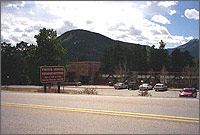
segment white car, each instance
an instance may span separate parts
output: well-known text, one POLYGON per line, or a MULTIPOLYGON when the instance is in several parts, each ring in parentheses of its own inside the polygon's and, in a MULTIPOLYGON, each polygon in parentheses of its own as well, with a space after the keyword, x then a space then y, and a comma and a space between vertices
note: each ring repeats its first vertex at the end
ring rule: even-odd
POLYGON ((155 91, 167 91, 167 86, 163 84, 159 83, 155 85, 154 88, 155 91))
POLYGON ((141 90, 151 90, 153 87, 150 85, 146 83, 145 83, 139 86, 140 91, 141 90))
POLYGON ((116 83, 114 86, 115 89, 126 89, 128 86, 126 84, 122 83, 116 83))

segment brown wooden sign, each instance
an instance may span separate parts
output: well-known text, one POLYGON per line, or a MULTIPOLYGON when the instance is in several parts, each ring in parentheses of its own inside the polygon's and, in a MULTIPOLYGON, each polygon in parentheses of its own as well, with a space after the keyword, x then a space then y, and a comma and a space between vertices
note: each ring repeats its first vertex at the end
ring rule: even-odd
POLYGON ((40 79, 41 83, 57 82, 64 82, 65 80, 65 68, 62 66, 41 66, 40 69, 40 79))

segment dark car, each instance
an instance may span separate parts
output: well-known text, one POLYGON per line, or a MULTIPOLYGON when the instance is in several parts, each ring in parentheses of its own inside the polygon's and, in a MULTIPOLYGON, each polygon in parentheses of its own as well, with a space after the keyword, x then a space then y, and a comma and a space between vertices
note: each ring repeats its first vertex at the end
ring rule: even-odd
POLYGON ((138 84, 135 82, 129 82, 128 85, 128 90, 131 90, 129 89, 134 90, 138 89, 138 84))
POLYGON ((109 87, 110 86, 114 86, 114 83, 112 82, 108 82, 109 87))
POLYGON ((183 88, 179 93, 179 97, 191 97, 196 98, 197 96, 197 90, 194 88, 183 88))

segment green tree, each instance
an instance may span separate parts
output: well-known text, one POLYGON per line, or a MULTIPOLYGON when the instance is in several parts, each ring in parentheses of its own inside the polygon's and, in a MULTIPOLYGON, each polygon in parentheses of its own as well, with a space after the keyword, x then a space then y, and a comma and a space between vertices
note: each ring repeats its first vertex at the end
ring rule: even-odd
POLYGON ((26 65, 25 69, 27 77, 27 84, 32 84, 37 85, 39 84, 38 69, 38 62, 37 58, 38 59, 36 51, 37 51, 38 47, 38 46, 31 44, 31 45, 27 47, 26 65))
POLYGON ((23 41, 21 42, 16 44, 16 46, 11 46, 11 44, 5 43, 1 43, 2 62, 2 84, 26 84, 29 82, 31 82, 31 78, 30 80, 32 73, 33 75, 35 74, 33 64, 35 61, 35 59, 31 59, 28 57, 33 57, 33 53, 34 54, 30 48, 35 47, 33 48, 37 47, 33 45, 27 45, 29 44, 23 41))
POLYGON ((190 55, 189 51, 186 51, 182 53, 184 61, 185 68, 186 66, 193 67, 195 65, 194 60, 193 62, 194 57, 190 55))
POLYGON ((112 47, 108 47, 110 48, 107 48, 104 50, 103 57, 101 61, 101 70, 106 71, 113 71, 114 66, 113 63, 113 57, 112 57, 114 49, 112 47))
POLYGON ((129 71, 146 71, 148 70, 147 55, 146 47, 137 45, 135 46, 125 46, 118 44, 117 44, 113 46, 105 49, 103 56, 102 63, 102 69, 106 71, 112 71, 122 69, 121 67, 126 67, 124 71, 128 72, 129 71), (127 66, 124 66, 125 65, 127 66))
POLYGON ((28 43, 27 43, 23 41, 20 41, 22 42, 16 44, 16 50, 17 60, 18 58, 17 62, 17 66, 16 68, 18 72, 16 73, 19 74, 15 77, 18 79, 18 83, 21 84, 27 84, 27 76, 26 71, 27 63, 26 58, 28 54, 27 47, 28 49, 28 43))
POLYGON ((147 55, 147 51, 145 47, 146 46, 142 46, 136 45, 138 46, 131 47, 130 52, 131 50, 130 54, 131 53, 130 61, 130 65, 129 67, 131 71, 147 71, 148 69, 147 55))
POLYGON ((24 68, 26 66, 25 62, 25 58, 27 54, 26 51, 27 43, 23 42, 17 43, 17 45, 15 46, 11 46, 11 44, 7 43, 3 42, 5 43, 1 43, 2 63, 2 84, 26 84, 27 82, 26 76, 24 68))
POLYGON ((33 53, 33 54, 28 57, 30 63, 31 58, 34 61, 32 65, 34 68, 34 76, 33 73, 31 78, 35 80, 31 80, 36 84, 40 84, 40 66, 53 66, 64 65, 64 63, 62 63, 61 58, 66 54, 66 50, 62 47, 61 42, 61 40, 57 38, 57 32, 52 29, 48 29, 44 28, 42 30, 41 28, 39 34, 34 36, 36 39, 37 44, 37 48, 30 48, 33 53), (34 51, 32 50, 37 49, 34 51))
POLYGON ((182 52, 181 54, 180 49, 176 48, 171 54, 171 71, 174 72, 181 72, 183 70, 184 66, 184 59, 182 57, 182 52))
POLYGON ((170 63, 171 68, 170 66, 170 71, 173 72, 181 72, 185 69, 183 68, 190 66, 188 67, 193 67, 195 64, 193 60, 193 58, 188 51, 183 52, 179 51, 181 50, 177 48, 172 52, 171 56, 170 63))
POLYGON ((162 40, 158 43, 160 44, 159 49, 164 49, 166 44, 166 42, 165 44, 162 40))
POLYGON ((17 78, 16 80, 17 72, 18 72, 16 68, 18 57, 17 59, 16 52, 16 48, 9 43, 4 42, 2 43, 1 44, 1 81, 2 85, 9 84, 16 84, 17 78))
POLYGON ((166 44, 166 42, 165 44, 162 40, 158 43, 160 44, 159 49, 155 49, 154 46, 155 48, 154 44, 150 49, 149 56, 149 63, 150 69, 154 71, 159 72, 163 69, 168 69, 169 67, 169 58, 168 51, 164 49, 166 44))
POLYGON ((62 47, 61 42, 61 40, 57 38, 57 32, 52 29, 48 29, 44 28, 42 29, 40 29, 40 31, 38 35, 35 35, 36 40, 38 47, 37 52, 36 52, 39 59, 38 58, 40 67, 41 66, 43 65, 49 66, 53 65, 54 66, 61 64, 61 58, 66 54, 66 50, 62 47))

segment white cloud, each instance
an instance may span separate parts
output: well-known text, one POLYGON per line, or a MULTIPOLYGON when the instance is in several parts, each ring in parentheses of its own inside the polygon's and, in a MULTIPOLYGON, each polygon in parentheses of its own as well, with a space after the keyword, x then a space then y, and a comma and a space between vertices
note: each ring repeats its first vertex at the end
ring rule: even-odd
POLYGON ((130 34, 134 36, 141 35, 142 31, 138 29, 137 29, 133 26, 131 26, 130 29, 130 34))
POLYGON ((147 0, 146 4, 142 4, 141 3, 140 8, 145 8, 151 6, 152 2, 148 1, 147 0))
POLYGON ((153 2, 147 1, 146 4, 148 6, 150 6, 152 3, 153 2))
POLYGON ((22 7, 24 7, 25 3, 25 1, 11 1, 8 3, 9 2, 4 2, 6 3, 5 7, 10 7, 18 9, 22 7))
POLYGON ((72 29, 77 29, 77 27, 76 26, 72 26, 74 25, 69 21, 64 21, 63 25, 59 28, 57 30, 58 35, 60 35, 67 31, 74 30, 72 29))
POLYGON ((176 13, 176 10, 170 10, 169 13, 171 16, 176 13))
POLYGON ((30 19, 27 17, 16 17, 14 14, 10 13, 2 13, 2 17, 1 22, 2 25, 1 30, 1 35, 3 35, 4 40, 9 40, 9 41, 12 45, 16 45, 17 42, 23 41, 31 43, 36 43, 35 40, 34 35, 38 34, 39 33, 39 29, 44 27, 49 28, 53 28, 50 26, 54 26, 52 24, 41 21, 34 21, 30 19), (28 34, 28 37, 26 37, 22 36, 25 32, 27 36, 28 34))
POLYGON ((158 3, 158 6, 162 6, 166 8, 170 7, 171 6, 177 5, 178 2, 176 1, 162 1, 158 3))
POLYGON ((141 3, 140 8, 143 8, 141 9, 148 7, 144 4, 142 4, 141 3))
POLYGON ((93 23, 93 21, 89 20, 87 20, 86 23, 88 25, 93 23))
POLYGON ((30 13, 30 14, 35 15, 35 14, 31 8, 30 13))
POLYGON ((159 14, 163 16, 167 16, 171 14, 172 16, 175 12, 176 13, 177 8, 172 5, 178 4, 178 2, 174 2, 166 1, 162 2, 156 1, 147 1, 146 3, 142 2, 144 3, 140 3, 142 4, 139 6, 141 10, 145 16, 145 17, 150 18, 151 18, 155 15, 159 15, 159 14), (147 2, 150 2, 150 4, 147 4, 147 2))
POLYGON ((17 32, 23 32, 21 29, 17 28, 15 28, 14 31, 17 32))
POLYGON ((198 11, 195 9, 186 9, 185 11, 185 15, 188 19, 192 19, 199 20, 199 11, 198 11))
POLYGON ((152 46, 153 44, 158 47, 161 39, 168 44, 179 44, 185 42, 186 38, 182 36, 171 35, 167 28, 154 22, 158 22, 162 24, 170 24, 169 20, 163 16, 159 15, 152 17, 152 21, 145 18, 148 12, 151 16, 155 14, 162 13, 169 14, 169 9, 163 8, 163 6, 159 7, 157 5, 158 2, 152 2, 148 1, 143 3, 146 7, 144 12, 139 8, 141 4, 131 1, 116 2, 112 1, 81 1, 58 1, 60 2, 53 1, 49 2, 43 1, 38 1, 32 2, 26 1, 25 5, 20 10, 5 10, 6 7, 3 8, 1 15, 1 36, 3 39, 3 41, 9 41, 14 45, 18 42, 22 40, 26 42, 36 44, 36 39, 35 41, 34 35, 38 34, 40 29, 44 27, 48 29, 52 29, 57 30, 58 36, 62 34, 67 31, 74 29, 83 29, 99 33, 104 35, 115 40, 120 40, 126 42, 148 45, 152 46), (27 7, 26 4, 30 4, 27 7))
POLYGON ((189 41, 195 38, 191 36, 187 37, 184 38, 189 41))
POLYGON ((161 15, 157 15, 153 16, 151 20, 152 20, 159 23, 164 24, 170 24, 170 21, 168 19, 161 15))

